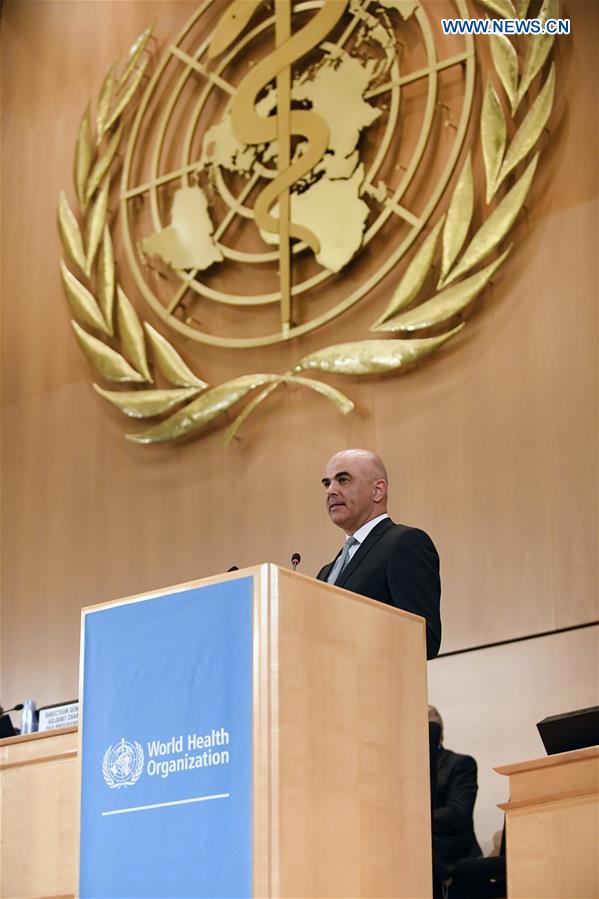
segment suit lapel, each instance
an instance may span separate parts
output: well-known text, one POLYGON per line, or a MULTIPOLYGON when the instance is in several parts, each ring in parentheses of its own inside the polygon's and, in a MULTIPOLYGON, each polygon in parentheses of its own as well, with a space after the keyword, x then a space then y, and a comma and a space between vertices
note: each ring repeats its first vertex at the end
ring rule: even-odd
POLYGON ((337 559, 343 550, 341 549, 332 561, 324 567, 316 578, 326 582, 331 571, 337 559))
POLYGON ((444 786, 448 779, 449 752, 441 745, 438 750, 437 761, 437 787, 444 786))
POLYGON ((362 563, 370 551, 379 541, 383 535, 394 523, 390 518, 386 518, 374 527, 363 542, 356 551, 350 561, 343 570, 336 582, 336 586, 344 587, 347 582, 354 572, 362 563))

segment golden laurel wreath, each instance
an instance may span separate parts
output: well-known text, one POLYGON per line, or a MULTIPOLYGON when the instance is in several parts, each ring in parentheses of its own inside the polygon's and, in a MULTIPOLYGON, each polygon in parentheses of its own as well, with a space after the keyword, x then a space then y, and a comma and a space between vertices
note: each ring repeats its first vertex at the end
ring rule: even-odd
MULTIPOLYGON (((479 295, 508 256, 511 245, 480 269, 508 234, 524 204, 538 165, 538 150, 522 173, 507 190, 506 179, 531 154, 545 127, 553 106, 556 70, 552 62, 534 100, 522 116, 517 112, 547 60, 555 37, 546 34, 527 37, 527 55, 522 62, 508 36, 489 36, 493 67, 511 108, 507 119, 493 80, 488 80, 481 112, 480 135, 488 206, 503 185, 503 196, 471 237, 470 232, 476 205, 471 156, 469 152, 457 181, 446 213, 440 217, 410 262, 383 315, 370 327, 373 332, 394 333, 395 338, 371 339, 329 346, 305 357, 285 374, 259 373, 244 375, 212 387, 193 373, 169 341, 146 321, 142 324, 131 302, 117 283, 111 233, 108 221, 110 187, 123 133, 123 119, 143 79, 149 58, 145 50, 152 31, 148 29, 135 41, 119 74, 116 61, 110 68, 99 93, 95 117, 95 138, 90 100, 82 118, 75 149, 74 176, 80 223, 62 191, 58 206, 58 224, 63 247, 78 273, 61 260, 62 281, 73 316, 72 325, 84 355, 105 381, 138 384, 135 390, 107 390, 95 384, 93 389, 128 416, 140 419, 163 417, 151 430, 126 436, 135 443, 160 443, 191 434, 219 418, 247 395, 261 387, 225 432, 225 445, 229 444, 249 415, 281 384, 292 383, 317 391, 335 403, 343 415, 354 409, 353 401, 325 382, 303 376, 310 372, 357 376, 372 375, 400 369, 434 351, 462 329, 461 314, 479 295), (172 387, 155 389, 148 356, 149 347, 154 367, 172 387), (430 296, 423 290, 434 267, 441 264, 435 292, 430 296), (443 332, 431 337, 412 337, 413 333, 433 329, 443 332)), ((476 1, 497 17, 526 17, 529 0, 491 0, 476 1)), ((543 21, 559 16, 559 0, 545 0, 537 17, 543 21)))

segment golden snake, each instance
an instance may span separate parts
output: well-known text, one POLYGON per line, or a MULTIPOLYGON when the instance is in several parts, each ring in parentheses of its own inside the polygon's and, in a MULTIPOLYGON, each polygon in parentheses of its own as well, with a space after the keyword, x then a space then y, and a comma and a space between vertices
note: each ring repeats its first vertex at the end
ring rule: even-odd
MULTIPOLYGON (((325 0, 319 12, 303 27, 252 68, 239 86, 232 102, 231 117, 234 133, 239 140, 247 144, 269 143, 277 138, 277 116, 262 117, 256 111, 256 99, 261 90, 296 60, 321 42, 341 18, 349 0, 325 0)), ((261 193, 255 203, 254 211, 256 224, 265 231, 279 234, 279 221, 269 213, 279 196, 310 171, 324 155, 327 149, 330 135, 328 123, 319 115, 311 111, 291 109, 290 114, 291 133, 307 137, 308 148, 271 182, 261 193)), ((220 21, 214 33, 209 50, 209 58, 217 56, 233 42, 249 21, 262 0, 234 0, 220 21)), ((303 226, 290 223, 289 236, 305 241, 316 254, 320 249, 319 239, 311 230, 303 226)))

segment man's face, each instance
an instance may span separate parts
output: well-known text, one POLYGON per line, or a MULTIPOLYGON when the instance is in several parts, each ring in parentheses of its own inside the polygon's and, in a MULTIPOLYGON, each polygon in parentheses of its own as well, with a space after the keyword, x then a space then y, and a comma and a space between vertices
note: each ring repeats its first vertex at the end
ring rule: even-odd
POLYGON ((335 454, 327 463, 322 481, 326 491, 326 503, 329 516, 333 522, 347 533, 352 534, 368 521, 386 511, 385 503, 386 491, 385 481, 378 477, 368 459, 361 455, 348 452, 335 454))

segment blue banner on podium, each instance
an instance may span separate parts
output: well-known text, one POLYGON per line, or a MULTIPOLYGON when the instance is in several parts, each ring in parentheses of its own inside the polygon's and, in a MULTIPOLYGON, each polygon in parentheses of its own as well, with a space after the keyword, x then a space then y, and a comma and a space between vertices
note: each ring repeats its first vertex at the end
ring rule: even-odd
POLYGON ((252 897, 252 577, 245 577, 88 611, 84 620, 80 888, 81 899, 147 897, 252 897))

